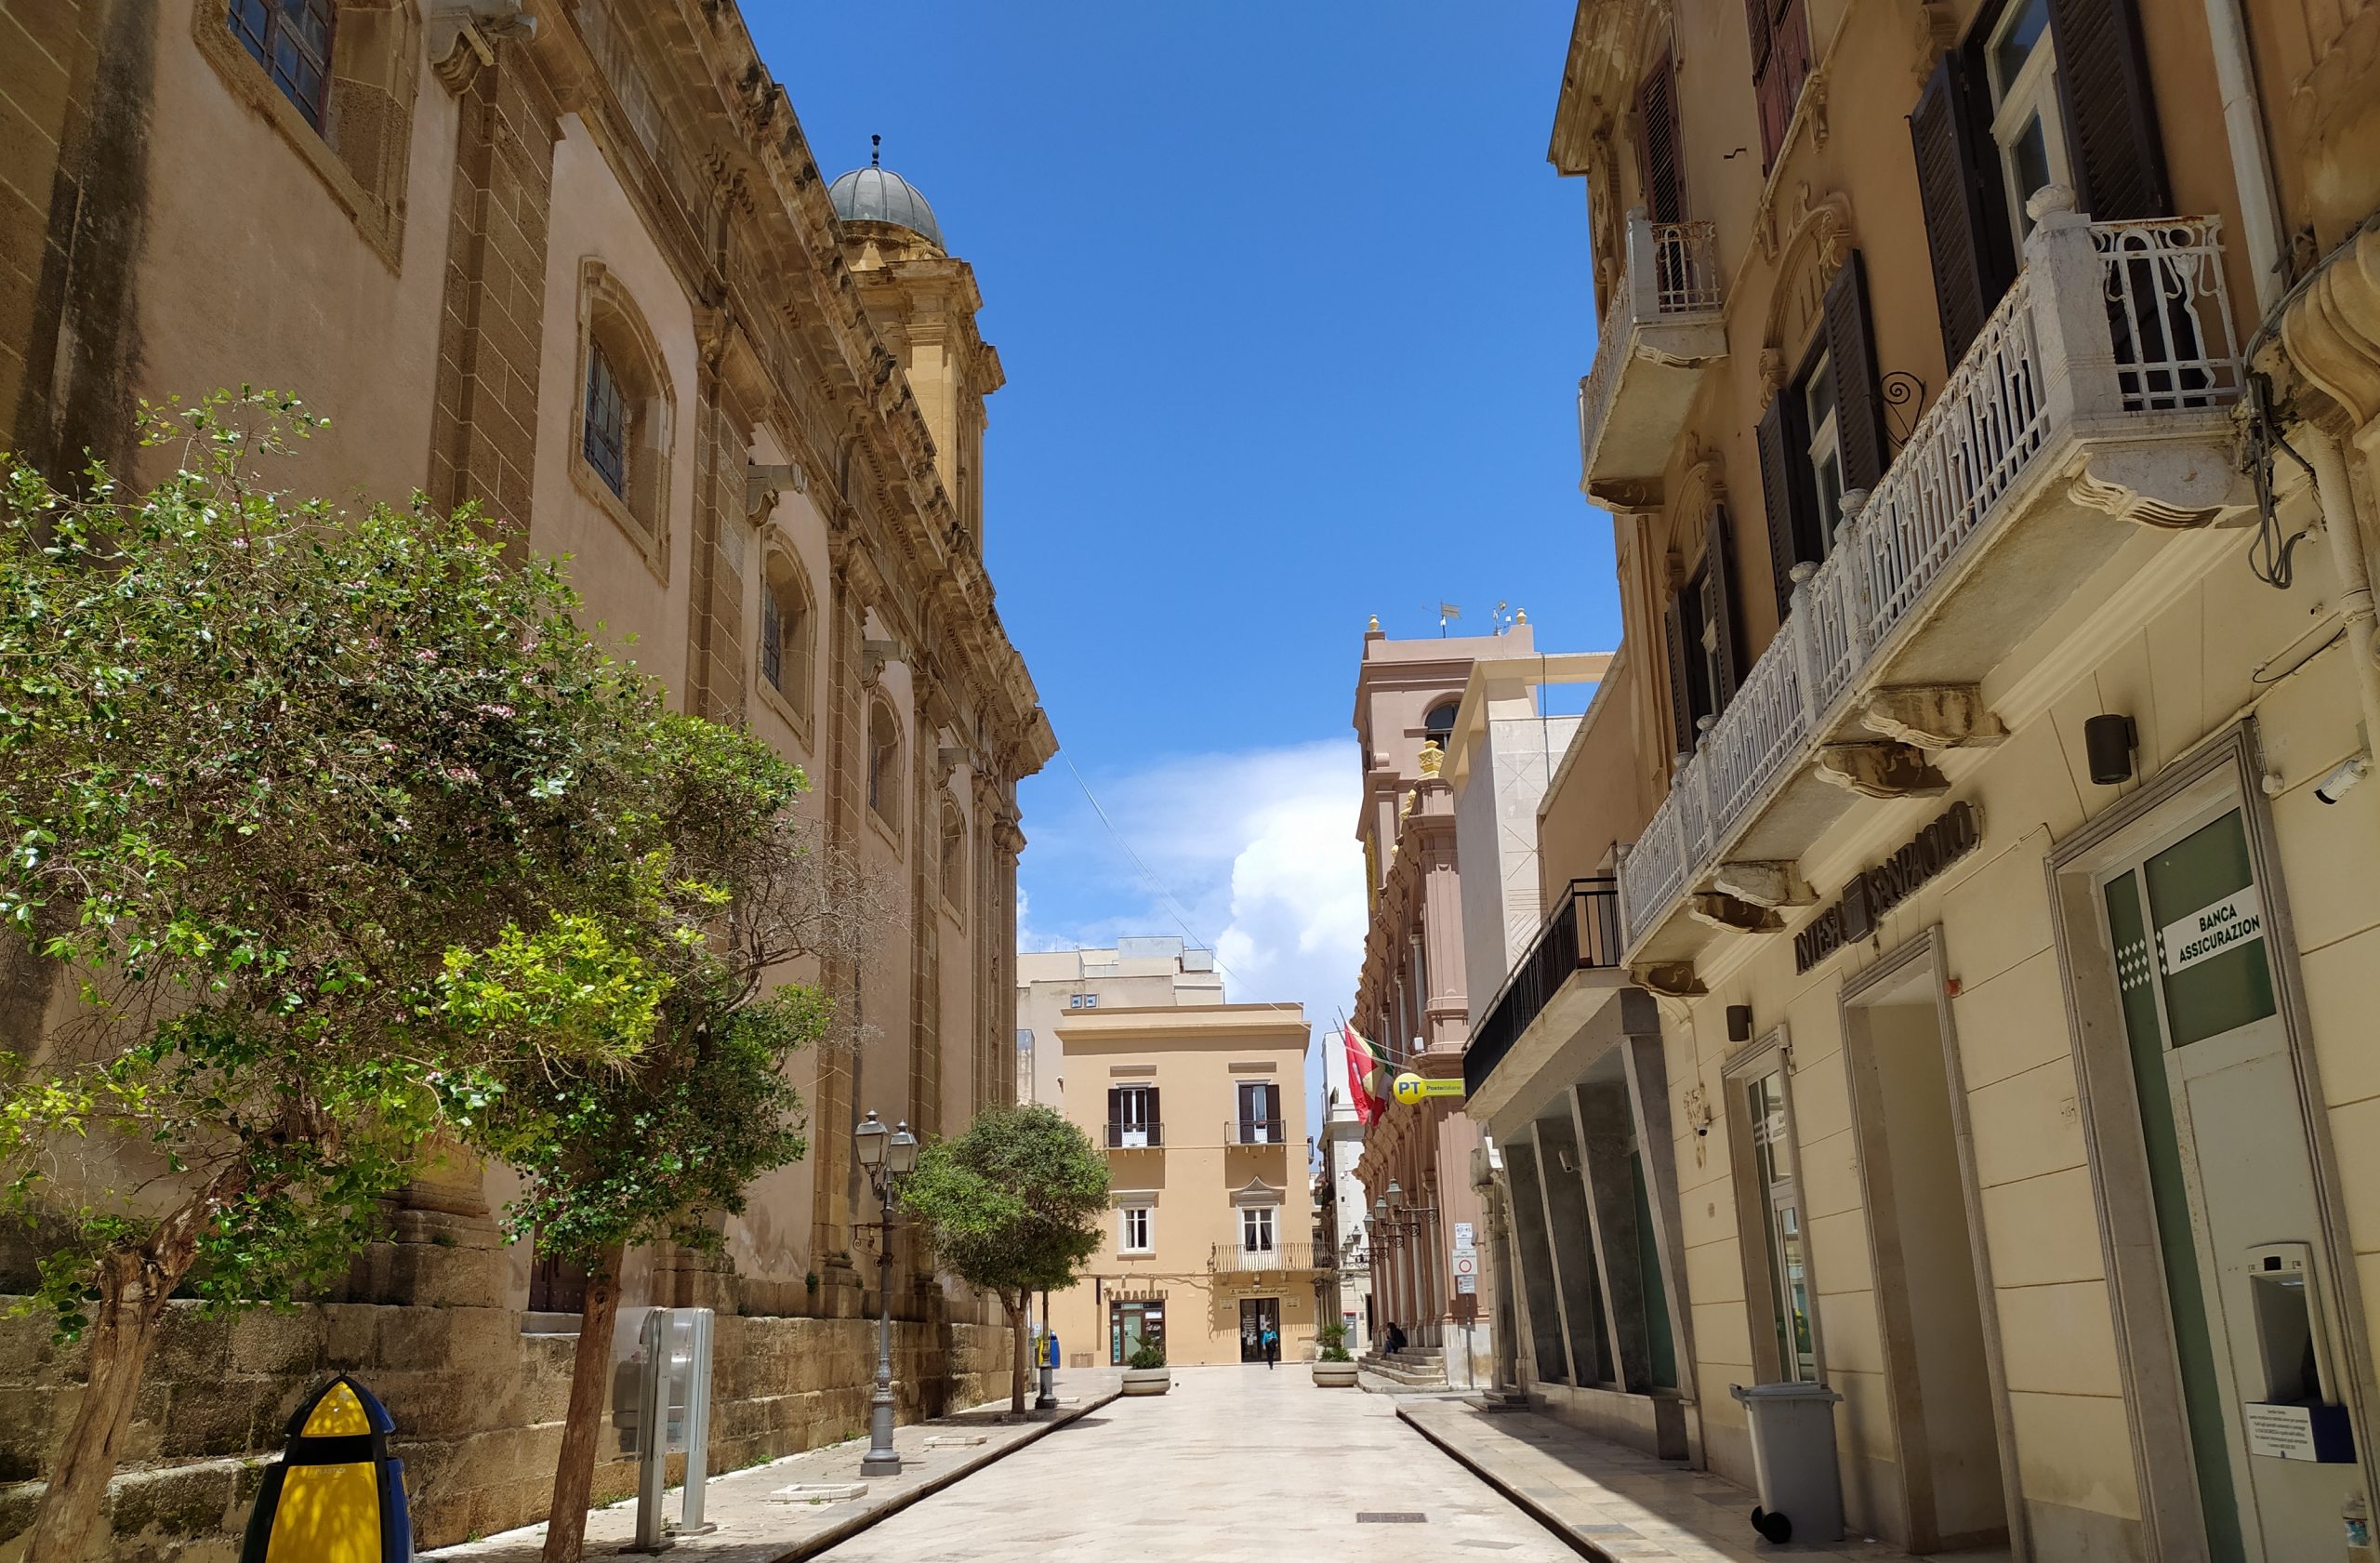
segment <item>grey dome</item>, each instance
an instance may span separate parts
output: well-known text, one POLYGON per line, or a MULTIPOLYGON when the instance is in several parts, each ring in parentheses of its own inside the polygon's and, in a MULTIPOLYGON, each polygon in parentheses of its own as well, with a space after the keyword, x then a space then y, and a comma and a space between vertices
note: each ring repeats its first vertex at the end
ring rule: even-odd
POLYGON ((922 195, 895 172, 873 165, 842 174, 832 181, 827 192, 837 213, 842 219, 888 222, 915 232, 942 248, 945 243, 932 207, 922 195))

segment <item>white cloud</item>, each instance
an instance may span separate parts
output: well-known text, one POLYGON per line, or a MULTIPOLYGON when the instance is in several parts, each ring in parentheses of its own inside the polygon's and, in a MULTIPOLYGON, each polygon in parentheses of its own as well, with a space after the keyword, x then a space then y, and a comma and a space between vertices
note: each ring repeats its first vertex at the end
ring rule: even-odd
POLYGON ((1300 1002, 1317 1032, 1327 1032, 1353 997, 1367 918, 1361 851, 1354 836, 1361 790, 1356 754, 1347 742, 1320 742, 1246 752, 1166 757, 1134 772, 1088 778, 1113 826, 1113 835, 1089 806, 1063 759, 1035 783, 1026 800, 1029 845, 1020 868, 1038 915, 1035 937, 1065 945, 1106 943, 1120 934, 1178 934, 1213 943, 1233 1002, 1300 1002))

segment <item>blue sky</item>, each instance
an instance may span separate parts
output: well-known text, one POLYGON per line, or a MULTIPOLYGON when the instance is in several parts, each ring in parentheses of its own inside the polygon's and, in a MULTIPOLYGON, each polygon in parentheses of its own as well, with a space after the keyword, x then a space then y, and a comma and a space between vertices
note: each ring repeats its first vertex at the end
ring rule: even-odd
POLYGON ((1459 603, 1475 631, 1501 599, 1526 608, 1546 650, 1606 649, 1619 637, 1608 526, 1578 496, 1574 392, 1593 347, 1584 190, 1543 160, 1572 9, 1570 0, 1501 0, 1488 6, 1211 0, 1170 7, 908 0, 799 8, 752 0, 745 12, 827 177, 866 161, 869 136, 933 204, 952 251, 975 266, 1010 382, 989 404, 985 544, 1006 625, 1031 666, 1064 752, 1024 788, 1025 938, 1040 947, 1181 930, 1219 944, 1234 1000, 1302 1000, 1320 1027, 1351 1000, 1364 919, 1351 688, 1368 614, 1395 635, 1435 634, 1438 602, 1459 603), (1088 807, 1076 770, 1099 798, 1142 869, 1088 807))

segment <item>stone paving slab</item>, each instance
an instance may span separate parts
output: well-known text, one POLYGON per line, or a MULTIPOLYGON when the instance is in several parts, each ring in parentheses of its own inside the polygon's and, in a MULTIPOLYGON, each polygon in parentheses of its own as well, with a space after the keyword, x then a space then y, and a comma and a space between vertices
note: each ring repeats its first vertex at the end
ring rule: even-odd
POLYGON ((1668 1558, 1686 1563, 1750 1563, 1757 1559, 1856 1559, 1862 1563, 1914 1563, 1908 1554, 1853 1534, 1837 1543, 1774 1546, 1759 1539, 1749 1522, 1756 1495, 1718 1477, 1592 1437, 1547 1415, 1523 1411, 1488 1411, 1466 1400, 1399 1398, 1396 1416, 1588 1556, 1609 1563, 1668 1558))
MULTIPOLYGON (((1059 1411, 1008 1422, 1006 1397, 945 1418, 896 1427, 894 1444, 905 1466, 896 1477, 863 1477, 858 1471, 868 1442, 865 1436, 713 1477, 706 1484, 705 1520, 716 1528, 700 1534, 674 1536, 668 1555, 673 1563, 800 1563, 981 1469, 1108 1404, 1120 1394, 1120 1371, 1095 1369, 1059 1371, 1059 1411), (864 1495, 850 1499, 811 1500, 781 1494, 785 1488, 846 1489, 864 1485, 864 1495)), ((537 1563, 548 1528, 542 1523, 420 1554, 421 1563, 537 1563)), ((585 1546, 588 1557, 632 1556, 636 1503, 632 1498, 588 1512, 585 1546)), ((681 1491, 671 1488, 664 1510, 673 1518, 680 1511, 681 1491)))

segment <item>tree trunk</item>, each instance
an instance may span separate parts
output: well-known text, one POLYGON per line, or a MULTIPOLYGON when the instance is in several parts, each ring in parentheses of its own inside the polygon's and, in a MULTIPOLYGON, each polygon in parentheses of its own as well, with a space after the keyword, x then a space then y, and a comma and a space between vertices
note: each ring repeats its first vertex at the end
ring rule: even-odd
POLYGON ((1025 1308, 1020 1292, 1020 1301, 1012 1303, 1004 1293, 1001 1300, 1010 1316, 1012 1336, 1012 1414, 1020 1416, 1025 1413, 1030 1349, 1025 1308))
POLYGON ((166 1301, 194 1263, 197 1237, 239 1180, 227 1173, 167 1217, 142 1246, 108 1249, 99 1261, 97 1310, 86 1333, 86 1380, 75 1411, 50 1467, 47 1485, 33 1517, 23 1563, 83 1563, 89 1554, 166 1301))
MULTIPOLYGON (((574 1361, 572 1382, 542 1556, 543 1563, 579 1563, 597 1450, 609 1384, 613 1330, 617 1311, 622 1250, 615 1247, 604 1254, 588 1279, 574 1361)), ((664 1436, 664 1428, 639 1429, 640 1438, 664 1436)))

